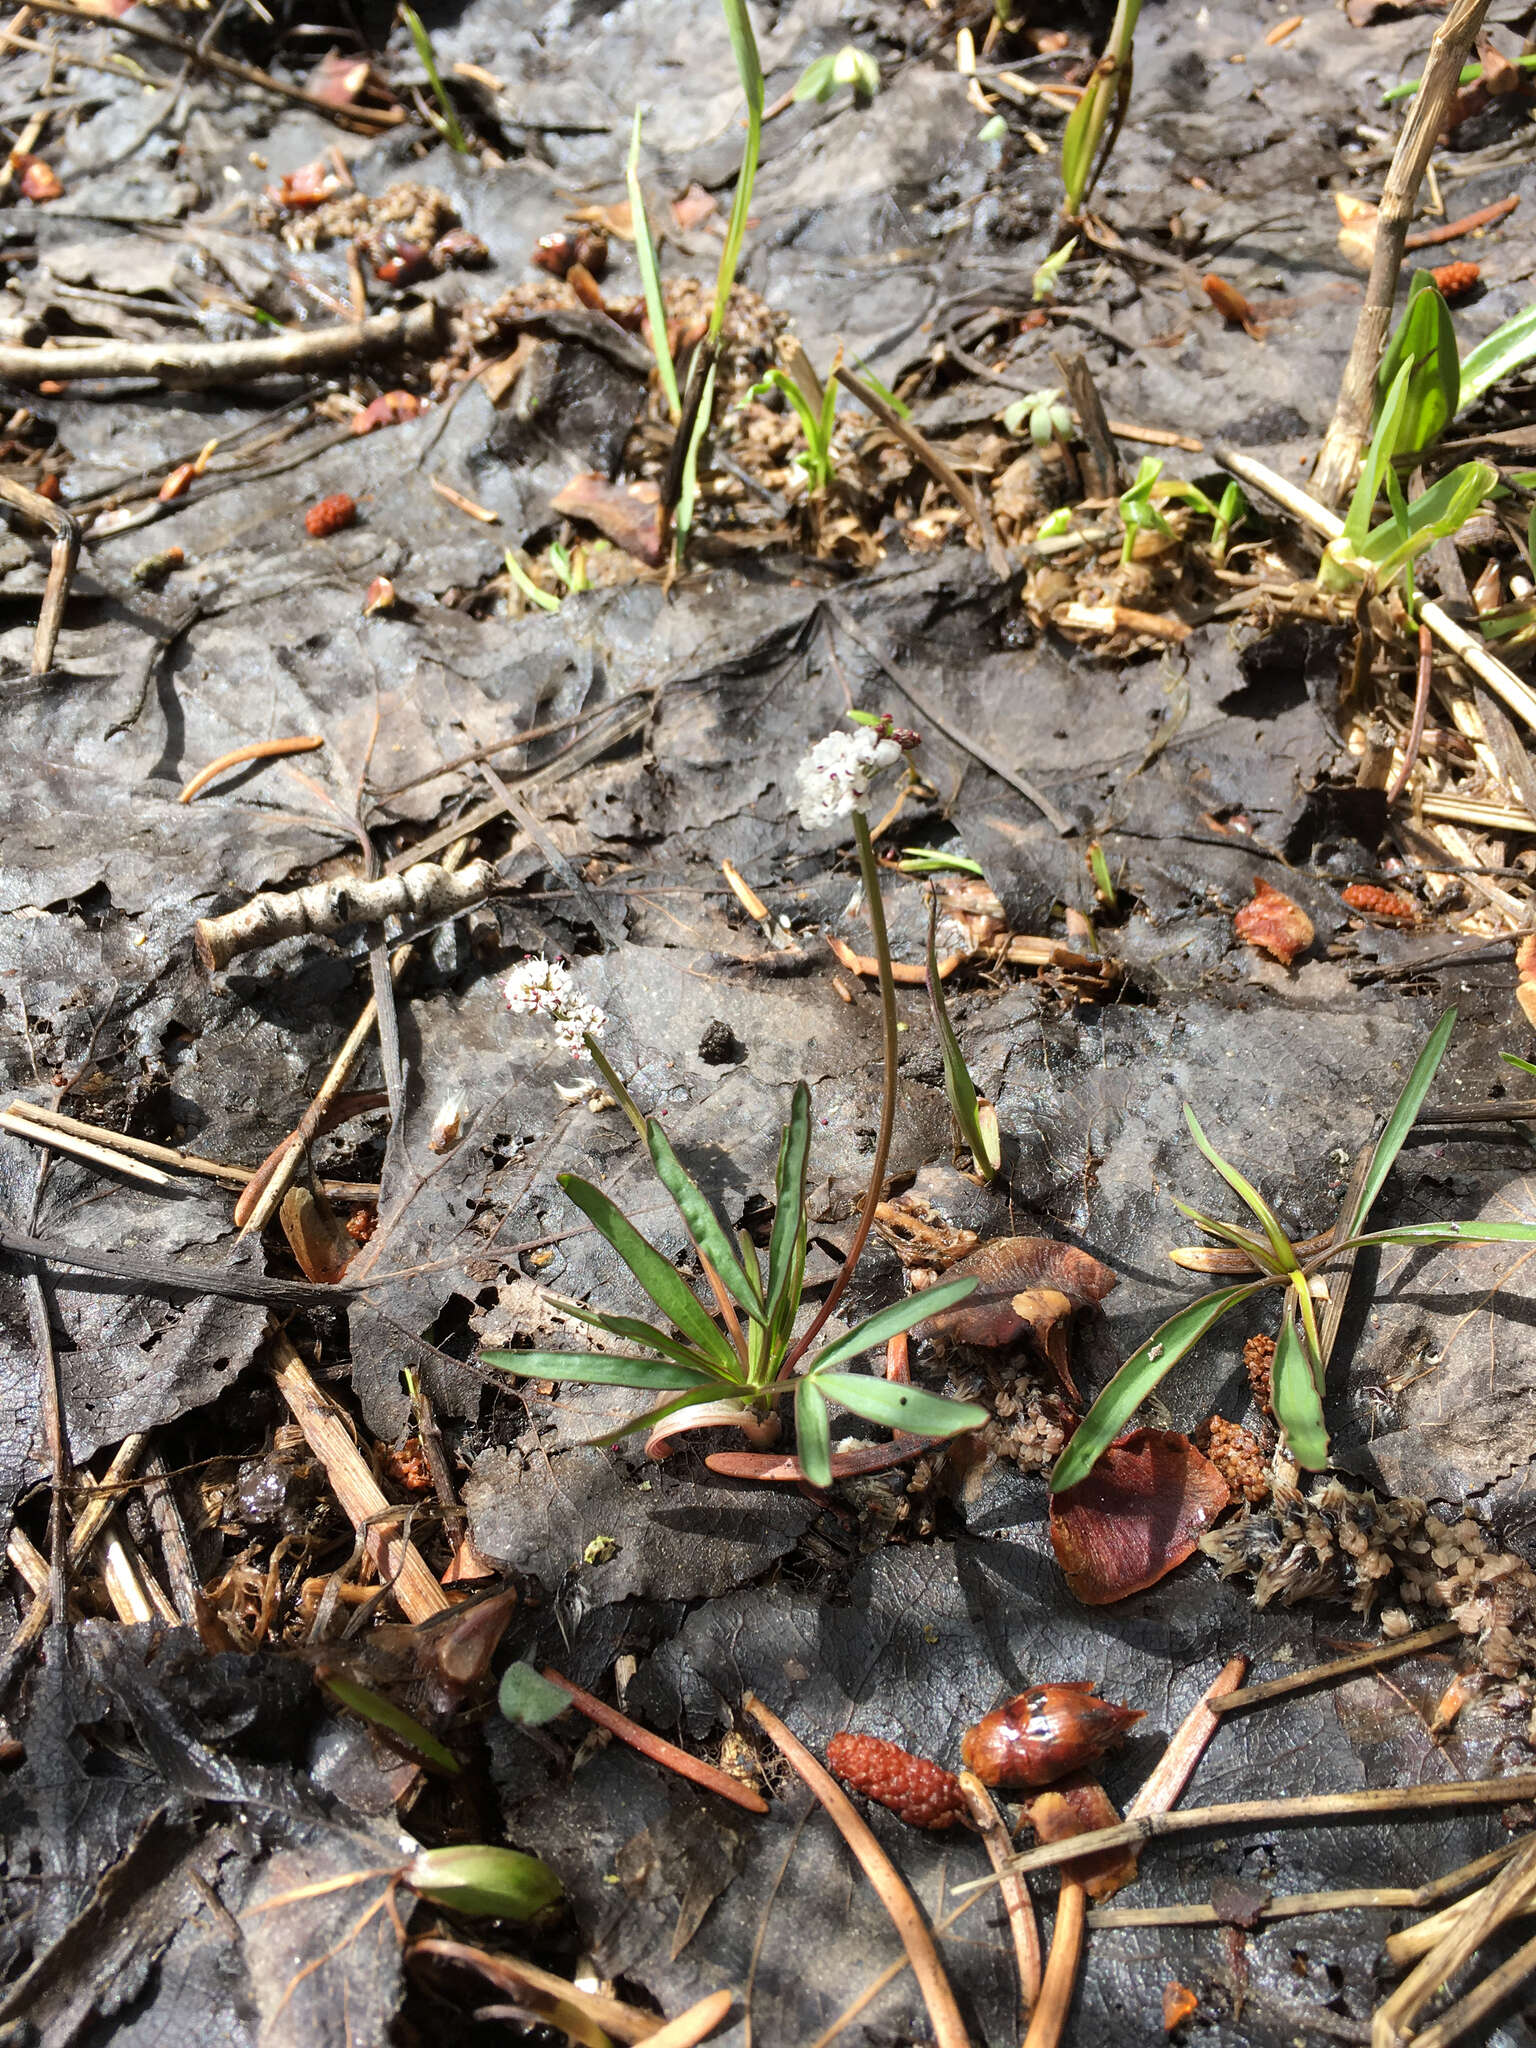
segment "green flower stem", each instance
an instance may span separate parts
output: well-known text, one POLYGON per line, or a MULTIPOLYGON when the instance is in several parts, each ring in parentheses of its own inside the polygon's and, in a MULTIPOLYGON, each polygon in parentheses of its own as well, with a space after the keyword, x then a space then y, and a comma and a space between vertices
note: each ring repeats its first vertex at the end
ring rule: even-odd
POLYGON ((859 808, 853 814, 860 871, 879 966, 883 1032, 884 1078, 881 1115, 869 1185, 852 1244, 820 1310, 784 1359, 775 1385, 781 1386, 793 1379, 797 1365, 831 1315, 856 1268, 869 1235, 881 1194, 894 1125, 897 1093, 898 1029, 895 989, 879 872, 866 814, 859 808))

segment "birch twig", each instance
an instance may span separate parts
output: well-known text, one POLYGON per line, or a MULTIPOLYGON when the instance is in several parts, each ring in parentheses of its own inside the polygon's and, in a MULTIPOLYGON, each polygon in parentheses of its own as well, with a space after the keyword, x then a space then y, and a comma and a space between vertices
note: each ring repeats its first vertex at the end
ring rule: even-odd
POLYGON ((216 918, 197 920, 194 929, 198 960, 209 973, 220 969, 238 954, 270 946, 288 937, 335 932, 358 923, 379 923, 396 916, 422 925, 464 913, 486 900, 497 880, 494 864, 478 859, 456 871, 425 861, 398 873, 367 881, 346 877, 289 892, 262 892, 237 910, 216 918))

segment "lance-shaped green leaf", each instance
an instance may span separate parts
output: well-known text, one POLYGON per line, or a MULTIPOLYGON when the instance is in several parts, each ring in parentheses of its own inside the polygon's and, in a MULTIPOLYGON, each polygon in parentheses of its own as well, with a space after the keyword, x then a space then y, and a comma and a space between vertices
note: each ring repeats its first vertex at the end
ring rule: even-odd
POLYGON ((1344 1235, 1352 1237, 1362 1228, 1421 1109, 1456 1024, 1458 1011, 1453 1007, 1447 1010, 1434 1028, 1394 1106, 1376 1146, 1358 1198, 1344 1235))
POLYGON ((1471 1221, 1449 1221, 1406 1226, 1367 1233, 1346 1240, 1316 1262, 1319 1266, 1341 1251, 1378 1245, 1429 1247, 1458 1243, 1536 1243, 1536 1225, 1471 1221))
POLYGON ((637 266, 640 271, 652 346, 661 388, 674 424, 681 418, 681 399, 669 343, 658 261, 649 226, 639 175, 642 112, 637 105, 634 115, 631 143, 626 169, 626 184, 629 197, 637 266))
POLYGON ((731 1240, 702 1191, 682 1165, 654 1117, 646 1125, 648 1147, 655 1171, 672 1197, 696 1247, 706 1257, 735 1301, 756 1321, 766 1321, 761 1295, 741 1264, 731 1240))
POLYGON ((1130 1356, 1100 1394, 1068 1443, 1051 1476, 1051 1491, 1060 1492, 1081 1482, 1148 1395, 1152 1393, 1170 1369, 1228 1312, 1269 1283, 1260 1280, 1223 1288, 1201 1297, 1168 1320, 1130 1356))
POLYGON ((633 1416, 594 1438, 581 1440, 577 1448, 606 1448, 638 1432, 650 1430, 676 1413, 707 1403, 715 1403, 745 1412, 746 1400, 734 1400, 729 1389, 723 1390, 719 1383, 693 1389, 633 1416))
POLYGON ((524 1921, 561 1898, 563 1889, 557 1874, 536 1857, 493 1845, 467 1844, 420 1851, 403 1874, 405 1882, 421 1896, 447 1909, 524 1921))
MULTIPOLYGON (((1500 1058, 1513 1066, 1530 1074, 1536 1074, 1536 1064, 1508 1052, 1501 1052, 1500 1058)), ((1533 512, 1533 518, 1536 518, 1536 512, 1533 512)))
POLYGON ((680 1367, 716 1377, 719 1371, 709 1357, 642 1320, 608 1312, 589 1310, 578 1304, 552 1295, 551 1300, 563 1314, 629 1342, 650 1348, 680 1367))
MULTIPOLYGON (((789 1119, 782 1131, 776 1172, 775 1217, 769 1246, 767 1305, 770 1320, 779 1314, 795 1276, 795 1249, 804 1219, 804 1191, 810 1139, 810 1091, 803 1081, 797 1083, 793 1094, 789 1119)), ((793 1293, 798 1306, 798 1285, 793 1293)))
POLYGON ((796 1449, 799 1462, 808 1481, 814 1486, 825 1487, 832 1483, 830 1459, 830 1423, 827 1403, 815 1379, 805 1375, 797 1381, 795 1392, 796 1449))
POLYGON ((1276 1271, 1294 1271, 1298 1263, 1295 1251, 1274 1213, 1257 1190, 1238 1169, 1225 1160, 1208 1141, 1191 1107, 1185 1103, 1184 1115, 1192 1136, 1201 1152, 1233 1189, 1258 1220, 1268 1240, 1276 1271))
POLYGON ((968 1296, 979 1283, 974 1276, 960 1280, 944 1282, 906 1298, 870 1316, 820 1351, 809 1370, 818 1375, 850 1358, 857 1356, 905 1332, 968 1296))
POLYGON ((1300 1467, 1312 1471, 1325 1470, 1328 1453, 1328 1436, 1318 1387, 1297 1322, 1295 1289, 1287 1293, 1286 1306, 1271 1367, 1271 1401, 1275 1416, 1284 1431, 1289 1454, 1300 1467))
POLYGON ((397 1742, 447 1774, 458 1775, 461 1771, 460 1762, 452 1752, 414 1717, 385 1696, 337 1672, 321 1669, 316 1674, 319 1682, 338 1702, 385 1732, 397 1742))
POLYGON ((572 1174, 558 1175, 559 1185, 622 1259, 651 1300, 694 1345, 713 1358, 730 1375, 738 1364, 732 1347, 671 1263, 651 1245, 608 1197, 590 1183, 572 1174))
POLYGON ((927 937, 927 960, 926 981, 930 1005, 941 1048, 945 1092, 954 1118, 980 1172, 987 1181, 994 1177, 1001 1162, 995 1134, 983 1128, 975 1088, 947 1010, 936 954, 937 898, 930 895, 927 937))
POLYGON ((990 1411, 982 1406, 937 1395, 904 1383, 864 1374, 833 1372, 815 1372, 814 1381, 828 1398, 868 1420, 906 1434, 943 1438, 983 1427, 990 1419, 990 1411))
POLYGON ((1498 471, 1493 464, 1473 460, 1457 468, 1408 504, 1403 515, 1383 524, 1360 544, 1357 557, 1375 572, 1378 583, 1384 584, 1441 538, 1455 537, 1498 483, 1498 471))
POLYGON ((706 1386, 714 1395, 733 1382, 724 1374, 711 1378, 704 1371, 663 1360, 593 1353, 502 1350, 483 1353, 483 1362, 531 1379, 566 1380, 660 1390, 673 1390, 706 1386))
POLYGON ((1406 457, 1426 450, 1440 437, 1460 403, 1461 368, 1451 314, 1429 271, 1415 271, 1411 277, 1404 312, 1389 342, 1377 372, 1377 405, 1382 404, 1405 360, 1412 365, 1399 431, 1392 451, 1396 457, 1406 457))
POLYGON ((1276 1262, 1272 1248, 1264 1238, 1239 1226, 1217 1219, 1177 1198, 1170 1198, 1175 1206, 1204 1232, 1248 1255, 1258 1269, 1278 1275, 1291 1269, 1276 1262))

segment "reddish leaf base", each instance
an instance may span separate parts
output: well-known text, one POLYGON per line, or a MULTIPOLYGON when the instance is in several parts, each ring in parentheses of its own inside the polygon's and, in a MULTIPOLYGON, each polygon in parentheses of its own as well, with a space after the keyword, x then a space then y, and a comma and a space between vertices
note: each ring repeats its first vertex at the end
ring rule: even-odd
POLYGON ((1229 1502, 1229 1488, 1211 1463, 1180 1433, 1140 1428, 1109 1448, 1084 1482, 1051 1498, 1051 1538, 1074 1597, 1088 1605, 1106 1605, 1152 1585, 1190 1556, 1202 1534, 1229 1502))
MULTIPOLYGON (((809 1483, 796 1457, 771 1453, 723 1452, 709 1455, 704 1462, 711 1471, 732 1478, 781 1483, 809 1483)), ((889 1443, 872 1443, 856 1451, 832 1454, 830 1461, 833 1480, 890 1469, 935 1446, 930 1438, 902 1436, 889 1443)))

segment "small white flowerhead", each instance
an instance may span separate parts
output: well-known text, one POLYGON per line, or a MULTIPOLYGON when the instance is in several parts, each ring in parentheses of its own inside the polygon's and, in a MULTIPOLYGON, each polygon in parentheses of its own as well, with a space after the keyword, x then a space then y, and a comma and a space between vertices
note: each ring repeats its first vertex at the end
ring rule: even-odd
POLYGON ((818 830, 862 808, 873 778, 900 758, 901 750, 895 741, 864 725, 852 732, 833 732, 817 742, 797 768, 798 804, 802 826, 809 831, 818 830))
POLYGON ((557 1041, 578 1062, 590 1057, 583 1042, 584 1034, 600 1036, 606 1024, 606 1014, 597 1006, 582 999, 567 966, 531 955, 505 979, 504 992, 509 1008, 515 1012, 545 1016, 550 1021, 557 1041))

